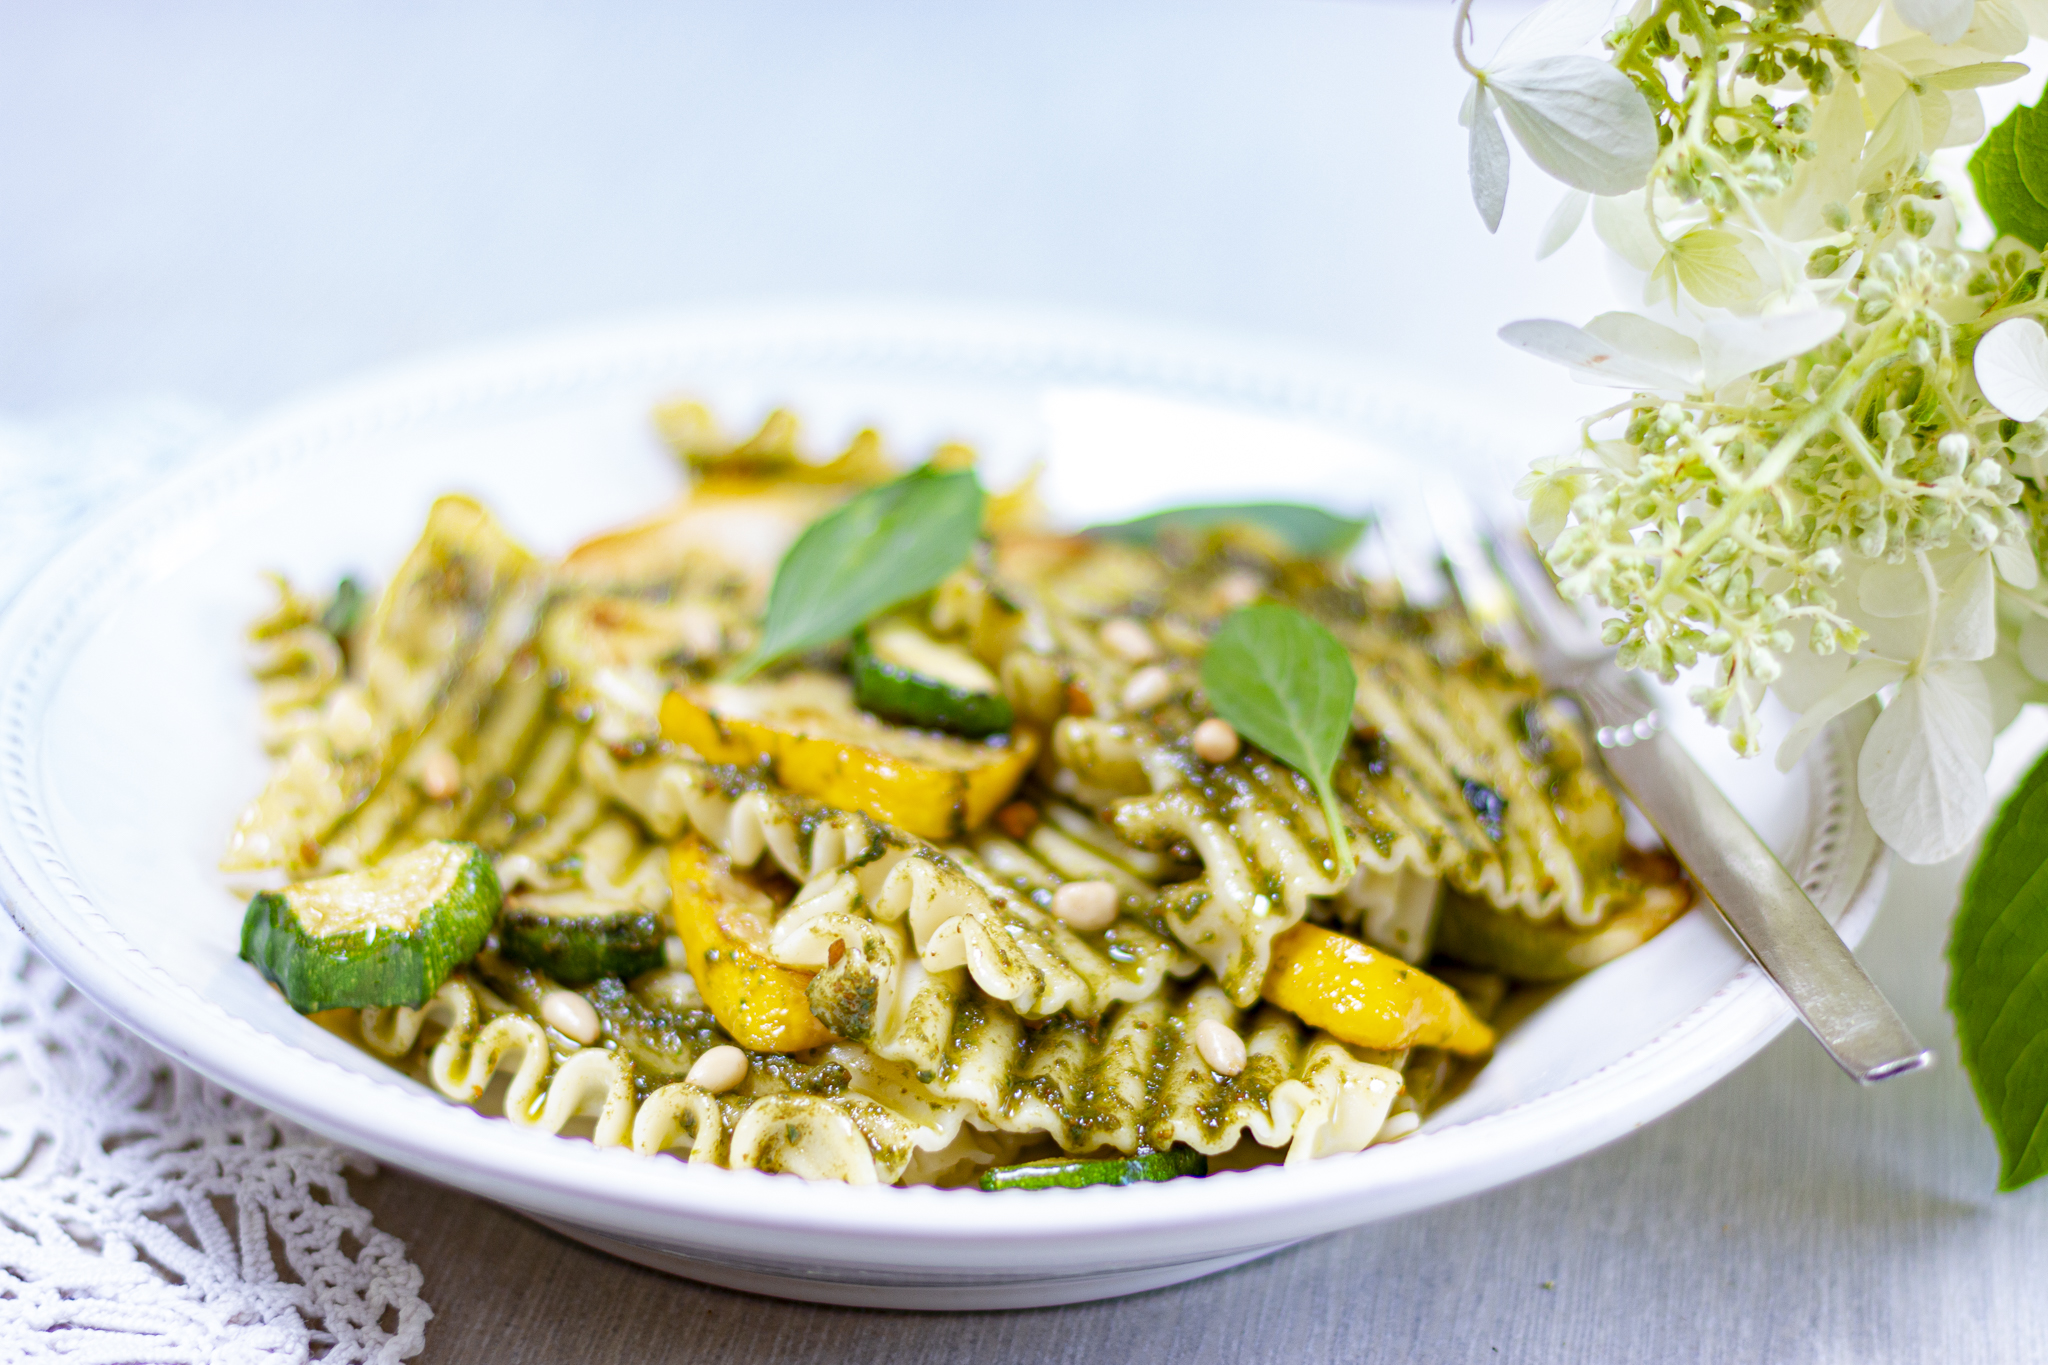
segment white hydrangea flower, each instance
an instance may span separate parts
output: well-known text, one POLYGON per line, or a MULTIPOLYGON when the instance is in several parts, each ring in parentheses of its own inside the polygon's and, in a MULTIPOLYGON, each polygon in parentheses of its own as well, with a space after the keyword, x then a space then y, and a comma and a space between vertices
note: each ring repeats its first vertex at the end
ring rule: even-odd
POLYGON ((1991 329, 1979 342, 1973 358, 1974 375, 1986 399, 2002 413, 2016 421, 2029 424, 2048 412, 2048 333, 2032 318, 2014 318, 1991 329))
POLYGON ((1936 862, 1960 852, 1988 814, 1990 793, 1984 775, 1995 730, 1991 692, 1979 663, 1997 651, 1996 574, 1991 554, 1964 549, 1938 556, 1920 553, 1900 563, 1874 562, 1845 574, 1845 587, 1871 632, 1865 650, 1853 660, 1793 651, 1773 689, 1803 714, 1778 748, 1778 766, 1789 771, 1830 720, 1888 688, 1896 688, 1866 739, 1858 761, 1858 790, 1879 836, 1910 862, 1936 862))
POLYGON ((1834 337, 1846 323, 1846 314, 1835 308, 1812 308, 1799 312, 1747 317, 1721 317, 1699 324, 1691 335, 1637 314, 1616 311, 1598 316, 1582 328, 1551 319, 1524 320, 1504 326, 1498 335, 1510 345, 1570 368, 1583 381, 1658 393, 1679 393, 1702 389, 1711 392, 1738 377, 1774 366, 1834 337))
POLYGON ((1985 135, 1981 89, 2018 78, 2029 31, 2048 32, 2048 0, 1823 0, 1818 13, 1772 14, 1806 39, 1761 32, 1740 7, 1675 11, 1643 1, 1614 21, 1604 0, 1552 0, 1519 26, 1484 69, 1458 57, 1474 80, 1465 109, 1475 199, 1492 227, 1505 202, 1510 155, 1501 119, 1534 160, 1568 186, 1537 240, 1538 258, 1558 250, 1589 219, 1636 298, 1581 325, 1534 318, 1501 329, 1503 341, 1633 396, 1586 421, 1576 450, 1539 462, 1517 489, 1564 592, 1597 601, 1619 663, 1672 680, 1695 669, 1692 698, 1744 754, 1761 744, 1763 688, 1802 715, 1778 751, 1787 767, 1835 716, 1875 698, 1885 703, 1858 759, 1858 786, 1878 833, 1906 859, 1930 862, 1960 851, 1987 816, 1990 739, 2028 700, 2048 700, 2048 588, 2036 555, 2048 515, 2048 310, 1985 330, 1983 323, 2037 310, 2018 293, 2040 256, 2007 240, 1989 255, 1959 242, 1956 197, 1935 181, 1929 156, 1985 135), (1609 34, 1618 82, 1580 74, 1590 39, 1609 34), (1628 159, 1637 104, 1649 113, 1640 167, 1628 159), (1662 81, 1649 103, 1619 99, 1624 84, 1662 81))
POLYGON ((1975 15, 1976 0, 1892 0, 1893 12, 1908 26, 1924 33, 1938 43, 1947 44, 1956 42, 1963 37, 1975 15))
POLYGON ((1481 67, 1464 60, 1463 41, 1468 12, 1459 15, 1458 52, 1473 80, 1460 113, 1460 123, 1469 130, 1469 170, 1474 201, 1490 231, 1497 230, 1505 204, 1509 175, 1509 153, 1496 113, 1500 115, 1530 158, 1551 176, 1579 190, 1612 196, 1643 185, 1655 160, 1659 138, 1647 103, 1630 80, 1606 61, 1582 52, 1611 24, 1612 0, 1548 0, 1510 31, 1491 60, 1481 67))

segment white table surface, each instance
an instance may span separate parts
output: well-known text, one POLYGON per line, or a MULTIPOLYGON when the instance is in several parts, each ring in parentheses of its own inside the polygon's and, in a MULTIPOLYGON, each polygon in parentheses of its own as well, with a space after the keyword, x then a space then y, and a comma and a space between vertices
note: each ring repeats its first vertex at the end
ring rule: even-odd
MULTIPOLYGON (((1044 305, 1315 342, 1465 380, 1558 426, 1597 399, 1493 340, 1498 323, 1529 314, 1581 318, 1614 302, 1590 240, 1535 268, 1529 246, 1558 192, 1519 162, 1506 226, 1489 240, 1467 198, 1446 6, 1416 3, 683 3, 122 2, 0 1, 0 417, 33 417, 169 393, 236 415, 351 372, 472 339, 701 303, 873 297, 1044 305)), ((2048 1361, 2048 1188, 1995 1196, 1995 1152, 1954 1058, 1940 953, 1961 867, 1901 870, 1863 959, 1944 1064, 1935 1072, 1859 1093, 1803 1035, 1787 1035, 1734 1078, 1641 1134, 1551 1175, 1400 1223, 1325 1240, 1217 1279, 1119 1304, 936 1320, 775 1305, 662 1282, 534 1235, 584 1295, 632 1291, 696 1330, 664 1339, 688 1359, 1352 1361, 2048 1361)), ((490 1301, 489 1250, 415 1226, 416 1245, 478 1266, 424 1265, 441 1317, 424 1360, 601 1359, 645 1348, 616 1336, 510 1329, 514 1307, 490 1301)))

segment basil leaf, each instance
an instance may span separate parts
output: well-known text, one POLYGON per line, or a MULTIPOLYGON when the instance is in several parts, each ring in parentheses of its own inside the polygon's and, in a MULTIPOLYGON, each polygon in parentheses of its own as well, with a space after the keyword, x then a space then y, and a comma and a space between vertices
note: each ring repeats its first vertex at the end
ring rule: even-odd
POLYGON ((2029 189, 2029 179, 2048 185, 2048 125, 2038 110, 2022 106, 1991 130, 1967 164, 1980 201, 1999 235, 2011 235, 2038 249, 2048 242, 2048 206, 2029 189))
POLYGON ((1232 524, 1251 525, 1275 535, 1301 556, 1319 558, 1341 555, 1355 543, 1367 525, 1365 520, 1342 517, 1313 506, 1280 502, 1198 505, 1167 509, 1123 522, 1093 526, 1084 533, 1110 539, 1145 545, 1155 544, 1162 534, 1177 532, 1197 533, 1232 524))
POLYGON ((1948 948, 1951 970, 1949 1005, 1956 1020, 1962 1061, 2001 1150, 2001 1190, 2015 1190, 2048 1172, 2048 756, 2029 773, 1994 821, 1964 890, 1948 948))
POLYGON ((1206 650, 1200 677, 1213 709, 1247 739, 1306 777, 1315 789, 1331 832, 1340 877, 1348 877, 1356 866, 1331 788, 1331 774, 1350 732, 1357 682, 1356 672, 1344 648, 1327 629, 1292 608, 1268 603, 1244 607, 1227 618, 1206 650))
POLYGON ((734 669, 734 678, 744 678, 777 659, 839 640, 875 615, 934 587, 969 557, 980 531, 984 492, 972 471, 939 472, 926 466, 863 493, 806 528, 783 558, 770 591, 762 637, 755 650, 734 669))

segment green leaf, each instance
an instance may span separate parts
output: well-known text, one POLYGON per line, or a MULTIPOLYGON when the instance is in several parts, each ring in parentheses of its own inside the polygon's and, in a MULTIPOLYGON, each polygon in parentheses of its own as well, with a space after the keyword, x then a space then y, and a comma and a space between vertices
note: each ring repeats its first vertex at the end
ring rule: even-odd
POLYGON ((2034 110, 2021 106, 1991 131, 1967 163, 1982 206, 2000 235, 2010 235, 2038 249, 2048 242, 2048 204, 2037 198, 2028 186, 2021 158, 2019 139, 2022 128, 2029 129, 2027 164, 2032 166, 2045 148, 2036 149, 2033 131, 2034 110))
POLYGON ((2022 183, 2037 205, 2048 205, 2048 112, 2038 107, 2021 106, 2015 109, 2008 121, 2013 123, 2014 152, 2022 183))
POLYGON ((1996 818, 1965 887, 1949 945, 1951 969, 1949 1004, 1957 1023, 1962 1063, 1970 1076, 2001 1153, 2001 1190, 2015 1190, 2048 1172, 2048 756, 2030 772, 1996 818))
POLYGON ((1318 507, 1282 502, 1199 505, 1171 508, 1126 521, 1090 527, 1086 534, 1151 546, 1166 532, 1198 533, 1227 525, 1250 525, 1274 535, 1303 557, 1322 558, 1345 554, 1367 527, 1366 520, 1341 517, 1318 507))
POLYGON ((808 527, 784 556, 771 589, 762 636, 754 651, 735 668, 734 677, 744 678, 777 659, 841 639, 875 615, 932 588, 968 558, 979 534, 984 494, 972 471, 939 472, 925 467, 863 493, 808 527))
POLYGON ((1201 680, 1213 709, 1244 737, 1307 778, 1315 788, 1331 833, 1340 877, 1349 877, 1355 864, 1331 786, 1332 771, 1350 733, 1357 679, 1350 657, 1329 630, 1292 608, 1271 603, 1241 608, 1226 619, 1209 646, 1201 667, 1201 680))

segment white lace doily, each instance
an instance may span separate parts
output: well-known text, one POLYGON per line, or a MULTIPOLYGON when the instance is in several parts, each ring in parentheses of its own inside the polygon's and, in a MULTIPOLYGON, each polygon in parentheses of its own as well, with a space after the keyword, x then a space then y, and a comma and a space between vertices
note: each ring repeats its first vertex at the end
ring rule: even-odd
MULTIPOLYGON (((12 924, 0 920, 0 1359, 80 1362, 395 1363, 421 1351, 430 1310, 421 1297, 422 1274, 349 1194, 346 1171, 371 1171, 370 1162, 292 1125, 177 1066, 112 1022, 36 955, 12 924)), ((0 425, 0 602, 5 602, 37 563, 101 507, 172 465, 212 423, 183 405, 152 404, 82 421, 0 425)))

